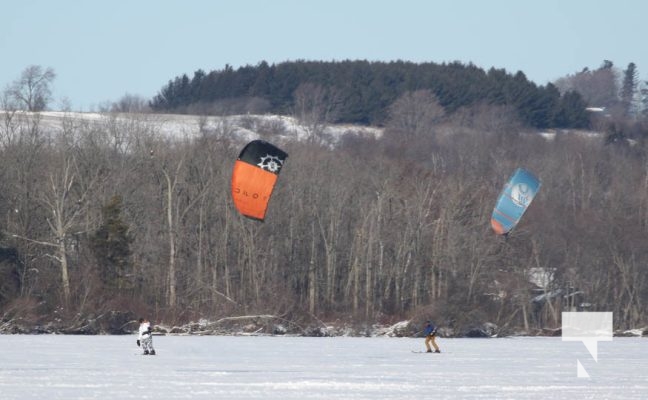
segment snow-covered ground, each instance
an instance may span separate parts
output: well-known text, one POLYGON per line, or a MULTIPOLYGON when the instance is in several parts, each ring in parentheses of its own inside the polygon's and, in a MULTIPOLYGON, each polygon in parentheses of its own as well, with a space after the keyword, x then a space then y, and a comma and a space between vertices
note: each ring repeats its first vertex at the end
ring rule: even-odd
MULTIPOLYGON (((308 140, 314 127, 303 124, 295 117, 276 115, 251 115, 208 116, 177 114, 136 114, 88 113, 48 111, 38 113, 40 126, 46 131, 53 133, 61 132, 64 125, 85 124, 115 124, 127 129, 133 125, 145 126, 152 132, 161 136, 175 138, 193 138, 205 133, 218 133, 243 140, 250 140, 257 139, 263 135, 290 140, 308 140)), ((346 124, 328 124, 317 127, 322 131, 319 138, 324 143, 335 144, 346 134, 366 137, 379 138, 382 134, 382 129, 375 127, 346 124)), ((15 121, 23 120, 28 117, 34 117, 33 113, 18 112, 14 117, 15 121)), ((0 110, 0 119, 4 118, 5 111, 0 110)))
POLYGON ((438 339, 442 354, 412 353, 423 348, 423 339, 399 338, 333 338, 222 336, 155 336, 154 341, 158 356, 142 356, 135 344, 136 336, 118 336, 0 335, 0 399, 27 399, 265 399, 517 399, 647 399, 648 394, 648 341, 644 338, 619 338, 598 344, 598 362, 594 361, 581 342, 564 342, 558 338, 438 339), (577 378, 577 360, 581 362, 591 378, 577 378))

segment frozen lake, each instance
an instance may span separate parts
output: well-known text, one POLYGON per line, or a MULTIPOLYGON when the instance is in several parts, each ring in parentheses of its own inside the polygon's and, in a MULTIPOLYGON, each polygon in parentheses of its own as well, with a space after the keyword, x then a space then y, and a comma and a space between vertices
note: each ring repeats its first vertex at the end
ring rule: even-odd
POLYGON ((344 338, 181 336, 156 336, 153 340, 158 356, 141 356, 133 336, 0 335, 0 399, 37 399, 42 400, 65 399, 265 399, 418 399, 648 399, 648 340, 639 338, 616 338, 611 342, 599 342, 597 363, 580 342, 564 342, 559 338, 437 339, 443 354, 416 354, 411 351, 424 349, 423 339, 397 338, 344 338), (576 378, 577 360, 581 362, 591 378, 576 378))

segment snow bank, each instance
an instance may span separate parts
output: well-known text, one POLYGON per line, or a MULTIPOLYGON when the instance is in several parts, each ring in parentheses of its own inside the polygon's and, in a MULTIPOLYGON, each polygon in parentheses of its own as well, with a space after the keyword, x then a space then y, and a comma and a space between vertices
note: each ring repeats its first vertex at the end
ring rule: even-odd
MULTIPOLYGON (((327 124, 319 126, 309 126, 292 117, 276 115, 248 115, 210 116, 175 114, 145 114, 91 113, 47 111, 38 114, 41 127, 51 134, 62 131, 64 124, 72 122, 79 124, 117 124, 123 126, 128 126, 133 123, 146 125, 151 131, 161 136, 171 138, 194 138, 204 134, 223 135, 243 141, 248 141, 261 138, 270 139, 307 141, 305 140, 315 140, 320 143, 335 145, 346 135, 379 138, 382 134, 382 128, 345 124, 327 124)), ((20 119, 33 118, 36 114, 25 112, 16 112, 15 118, 20 119)), ((0 110, 0 114, 5 112, 0 110)))

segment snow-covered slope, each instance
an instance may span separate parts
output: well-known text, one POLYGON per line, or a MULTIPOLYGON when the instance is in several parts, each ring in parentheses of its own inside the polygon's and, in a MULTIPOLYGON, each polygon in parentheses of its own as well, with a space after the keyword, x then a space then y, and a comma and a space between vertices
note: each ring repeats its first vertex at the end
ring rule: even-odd
MULTIPOLYGON (((252 115, 210 116, 171 114, 139 114, 85 113, 48 111, 39 113, 41 127, 51 132, 61 131, 65 123, 82 124, 100 124, 115 123, 125 126, 133 123, 144 124, 153 132, 167 137, 190 138, 205 134, 217 134, 229 136, 243 140, 251 140, 263 137, 267 138, 274 137, 290 140, 306 140, 313 139, 321 143, 335 144, 346 134, 358 135, 376 138, 382 136, 382 128, 342 124, 319 125, 304 123, 293 117, 276 115, 252 115)), ((34 116, 33 114, 20 112, 15 115, 17 119, 34 116)))

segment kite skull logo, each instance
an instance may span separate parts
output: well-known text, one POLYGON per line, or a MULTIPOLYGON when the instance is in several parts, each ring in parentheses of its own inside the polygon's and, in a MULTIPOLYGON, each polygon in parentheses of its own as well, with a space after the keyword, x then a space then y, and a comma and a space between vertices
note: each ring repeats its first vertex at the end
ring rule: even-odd
POLYGON ((260 158, 260 163, 256 164, 261 168, 267 170, 274 173, 278 172, 282 166, 283 162, 284 161, 275 156, 267 154, 267 155, 260 158))
POLYGON ((528 205, 532 197, 533 193, 531 189, 526 183, 520 183, 513 186, 511 190, 511 197, 514 203, 518 206, 522 207, 528 205))

